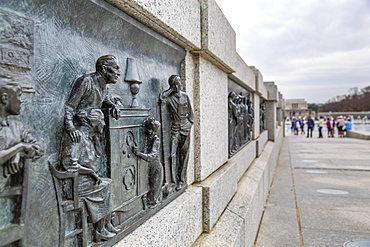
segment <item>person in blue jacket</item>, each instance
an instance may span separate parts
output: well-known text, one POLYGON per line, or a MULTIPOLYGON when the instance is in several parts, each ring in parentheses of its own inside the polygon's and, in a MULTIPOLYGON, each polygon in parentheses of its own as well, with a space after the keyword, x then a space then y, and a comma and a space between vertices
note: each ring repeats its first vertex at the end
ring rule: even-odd
POLYGON ((311 116, 308 116, 307 125, 307 138, 310 137, 312 138, 312 134, 314 127, 315 124, 313 118, 312 120, 311 116))
POLYGON ((347 130, 352 130, 352 123, 350 118, 349 117, 345 123, 345 131, 344 129, 345 133, 345 137, 347 134, 347 130))

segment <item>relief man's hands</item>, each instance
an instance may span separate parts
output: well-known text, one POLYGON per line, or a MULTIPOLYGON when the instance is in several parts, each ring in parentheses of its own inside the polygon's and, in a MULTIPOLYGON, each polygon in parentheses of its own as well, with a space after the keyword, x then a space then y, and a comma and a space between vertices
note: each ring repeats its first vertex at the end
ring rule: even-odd
POLYGON ((19 166, 20 157, 21 157, 19 153, 17 153, 4 167, 4 176, 7 177, 14 174, 18 173, 20 169, 19 166))
POLYGON ((111 113, 112 117, 118 120, 120 115, 120 111, 118 105, 113 105, 111 109, 111 113))
POLYGON ((79 143, 81 140, 82 135, 80 131, 78 130, 70 130, 72 131, 68 131, 68 133, 72 141, 72 142, 77 143, 79 143))
POLYGON ((36 156, 37 155, 36 150, 34 145, 30 143, 22 143, 23 152, 22 156, 26 158, 31 158, 36 156))

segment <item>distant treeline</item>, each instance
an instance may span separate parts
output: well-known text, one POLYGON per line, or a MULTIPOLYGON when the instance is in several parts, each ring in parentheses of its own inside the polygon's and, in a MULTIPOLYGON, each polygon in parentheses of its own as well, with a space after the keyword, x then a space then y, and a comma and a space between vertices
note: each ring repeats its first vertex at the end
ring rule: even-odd
POLYGON ((370 111, 370 86, 365 87, 359 90, 357 87, 350 88, 349 94, 335 97, 331 99, 326 103, 320 106, 320 111, 327 112, 331 111, 336 112, 340 112, 342 111, 347 112, 356 111, 354 112, 361 111, 370 111))

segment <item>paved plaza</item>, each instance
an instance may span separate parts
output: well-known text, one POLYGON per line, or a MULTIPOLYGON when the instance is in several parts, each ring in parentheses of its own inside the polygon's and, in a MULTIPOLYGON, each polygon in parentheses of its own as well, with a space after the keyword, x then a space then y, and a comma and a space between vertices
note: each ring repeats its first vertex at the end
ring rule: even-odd
POLYGON ((255 245, 259 247, 316 246, 326 246, 330 247, 341 246, 347 241, 356 240, 369 240, 369 244, 355 246, 370 246, 370 141, 348 138, 328 138, 324 130, 324 138, 318 138, 318 133, 314 132, 313 138, 308 138, 304 135, 294 135, 288 130, 280 154, 276 171, 255 245))

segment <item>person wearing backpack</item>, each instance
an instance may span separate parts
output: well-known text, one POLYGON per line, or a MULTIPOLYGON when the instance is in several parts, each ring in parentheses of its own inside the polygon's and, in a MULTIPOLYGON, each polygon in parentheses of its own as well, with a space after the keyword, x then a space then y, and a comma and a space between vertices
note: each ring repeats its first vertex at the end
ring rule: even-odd
POLYGON ((345 123, 342 116, 339 116, 337 121, 338 135, 340 137, 344 137, 344 133, 343 128, 345 124, 345 123))

